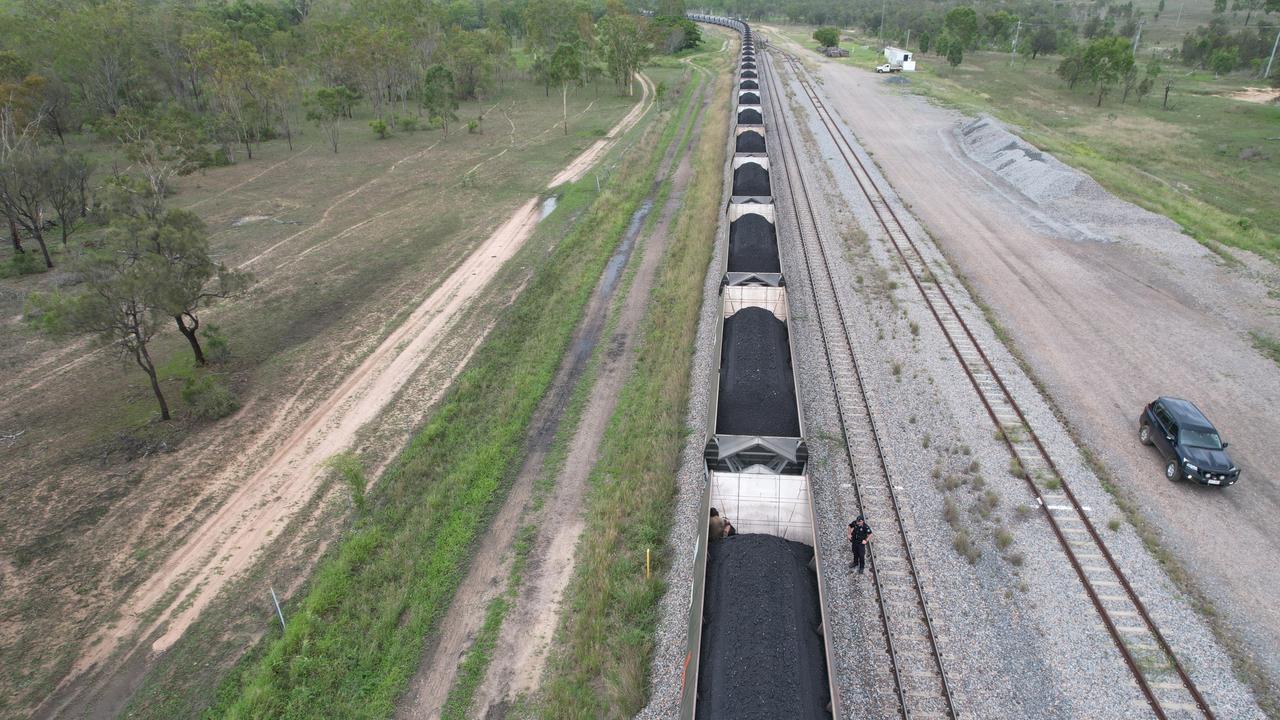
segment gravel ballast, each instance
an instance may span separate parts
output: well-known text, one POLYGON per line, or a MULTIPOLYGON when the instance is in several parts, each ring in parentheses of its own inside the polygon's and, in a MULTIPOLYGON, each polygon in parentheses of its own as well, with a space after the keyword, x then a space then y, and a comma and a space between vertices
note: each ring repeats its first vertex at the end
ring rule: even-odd
POLYGON ((696 718, 703 720, 772 720, 785 717, 800 720, 820 720, 830 717, 824 709, 829 699, 822 639, 817 630, 820 624, 816 575, 808 567, 814 548, 767 534, 738 535, 709 545, 696 718))
POLYGON ((717 434, 786 437, 798 437, 800 433, 796 397, 786 325, 766 309, 747 306, 724 321, 716 428, 717 434))
POLYGON ((729 239, 728 272, 780 273, 780 264, 775 226, 759 214, 748 213, 731 223, 729 239))
POLYGON ((767 196, 771 194, 769 172, 760 165, 753 162, 747 162, 734 171, 733 186, 733 194, 737 196, 767 196))

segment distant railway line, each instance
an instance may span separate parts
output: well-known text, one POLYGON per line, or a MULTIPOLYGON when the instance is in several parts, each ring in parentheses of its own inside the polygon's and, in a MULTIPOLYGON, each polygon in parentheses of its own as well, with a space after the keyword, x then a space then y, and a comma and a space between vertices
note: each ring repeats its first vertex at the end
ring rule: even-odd
MULTIPOLYGON (((1152 618, 1033 428, 999 372, 944 286, 933 277, 922 251, 808 78, 800 61, 789 53, 774 51, 791 70, 806 98, 832 140, 883 231, 971 383, 1026 484, 1038 502, 1049 525, 1152 712, 1158 718, 1215 718, 1212 710, 1152 618)), ((838 352, 830 370, 837 386, 850 371, 838 352)), ((791 157, 796 155, 784 112, 778 112, 791 157)), ((850 462, 854 462, 853 445, 866 445, 856 431, 851 436, 850 462)), ((774 98, 782 98, 777 78, 771 78, 774 98)), ((803 173, 796 173, 803 194, 803 173)), ((815 299, 821 309, 832 301, 820 301, 815 299)), ((901 662, 891 651, 891 661, 901 662)))

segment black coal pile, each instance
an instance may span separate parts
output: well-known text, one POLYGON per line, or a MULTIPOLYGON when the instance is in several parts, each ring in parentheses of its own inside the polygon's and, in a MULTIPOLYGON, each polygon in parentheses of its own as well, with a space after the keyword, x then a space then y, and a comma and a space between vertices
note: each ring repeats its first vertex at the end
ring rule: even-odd
POLYGON ((700 720, 775 720, 782 718, 801 720, 824 720, 831 717, 824 709, 830 698, 821 636, 817 632, 820 621, 816 575, 807 568, 814 551, 810 546, 769 535, 745 533, 709 544, 696 717, 700 720))
POLYGON ((748 61, 744 61, 741 65, 742 70, 755 70, 756 66, 754 62, 748 61))
POLYGON ((774 225, 758 214, 749 212, 730 224, 728 259, 728 272, 781 273, 778 247, 774 225))
POLYGON ((717 434, 757 436, 800 437, 797 401, 786 325, 769 311, 758 307, 746 307, 724 321, 716 426, 717 434))
POLYGON ((759 87, 757 80, 744 80, 740 82, 740 89, 758 89, 759 87))
POLYGON ((752 108, 741 110, 738 114, 738 124, 751 125, 757 125, 762 124, 762 115, 760 111, 752 108))
POLYGON ((744 70, 740 73, 742 78, 757 78, 756 70, 744 70))
POLYGON ((746 105, 760 105, 760 98, 758 94, 753 92, 748 92, 740 95, 739 98, 739 104, 746 105))
POLYGON ((736 139, 736 153, 766 153, 764 136, 759 133, 754 131, 748 131, 738 135, 736 139))
POLYGON ((758 164, 753 162, 748 162, 735 169, 733 183, 733 196, 767 196, 771 195, 768 171, 758 164))

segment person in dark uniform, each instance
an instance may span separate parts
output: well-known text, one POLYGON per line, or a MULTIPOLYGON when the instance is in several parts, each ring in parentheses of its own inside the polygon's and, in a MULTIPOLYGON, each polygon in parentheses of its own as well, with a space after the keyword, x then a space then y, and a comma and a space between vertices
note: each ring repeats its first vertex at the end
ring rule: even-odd
POLYGON ((855 566, 859 574, 863 574, 865 565, 865 557, 867 546, 872 535, 872 530, 861 514, 856 519, 849 523, 847 534, 854 557, 849 566, 852 570, 855 566))

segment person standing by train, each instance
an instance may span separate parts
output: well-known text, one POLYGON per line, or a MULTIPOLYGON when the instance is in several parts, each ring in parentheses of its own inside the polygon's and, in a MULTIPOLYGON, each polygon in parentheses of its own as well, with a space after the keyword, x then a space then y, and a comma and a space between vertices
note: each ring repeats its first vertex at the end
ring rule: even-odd
POLYGON ((854 558, 849 565, 851 569, 856 567, 859 574, 864 574, 865 556, 868 544, 872 534, 872 530, 861 514, 848 525, 847 536, 850 541, 854 558))

